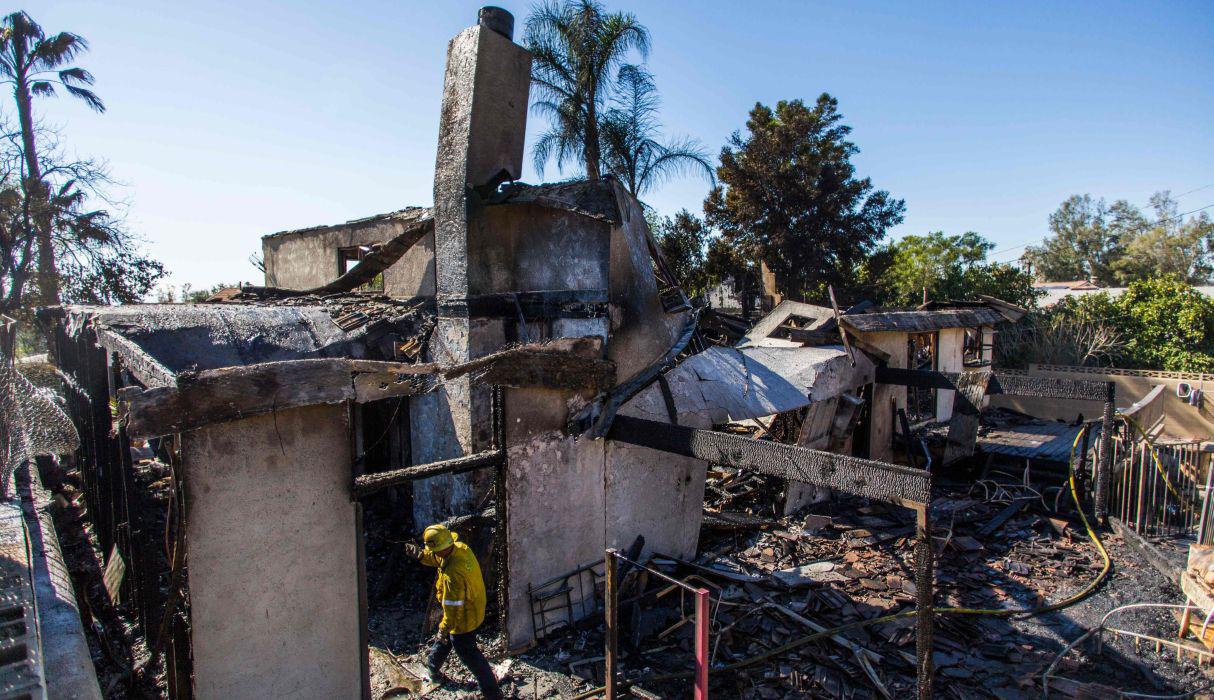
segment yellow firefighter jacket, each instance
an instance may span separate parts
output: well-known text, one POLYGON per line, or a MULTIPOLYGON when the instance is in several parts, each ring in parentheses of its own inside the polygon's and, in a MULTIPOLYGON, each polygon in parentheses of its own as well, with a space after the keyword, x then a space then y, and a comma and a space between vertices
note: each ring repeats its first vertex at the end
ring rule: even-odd
POLYGON ((431 554, 422 554, 421 563, 439 568, 436 584, 436 598, 442 606, 443 614, 439 630, 453 634, 462 634, 474 631, 483 623, 486 600, 484 583, 478 561, 472 551, 466 544, 456 541, 452 553, 443 559, 431 554))

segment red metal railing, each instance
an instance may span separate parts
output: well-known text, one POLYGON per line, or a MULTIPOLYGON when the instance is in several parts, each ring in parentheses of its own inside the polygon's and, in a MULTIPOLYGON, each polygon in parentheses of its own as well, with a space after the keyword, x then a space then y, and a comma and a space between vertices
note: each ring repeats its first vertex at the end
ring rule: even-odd
POLYGON ((695 653, 694 700, 708 700, 709 630, 711 620, 710 611, 710 593, 708 589, 691 586, 662 572, 626 558, 618 550, 608 549, 605 556, 606 574, 605 616, 606 620, 605 665, 605 700, 616 700, 619 694, 618 649, 618 574, 620 562, 644 571, 688 592, 695 596, 695 653))

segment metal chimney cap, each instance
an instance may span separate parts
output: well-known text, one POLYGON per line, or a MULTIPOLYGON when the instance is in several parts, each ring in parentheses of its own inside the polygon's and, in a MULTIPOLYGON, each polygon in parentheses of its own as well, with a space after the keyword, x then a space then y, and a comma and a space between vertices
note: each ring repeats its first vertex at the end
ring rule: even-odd
POLYGON ((502 8, 494 6, 481 7, 478 13, 478 24, 504 36, 508 39, 513 40, 514 18, 510 12, 502 8))

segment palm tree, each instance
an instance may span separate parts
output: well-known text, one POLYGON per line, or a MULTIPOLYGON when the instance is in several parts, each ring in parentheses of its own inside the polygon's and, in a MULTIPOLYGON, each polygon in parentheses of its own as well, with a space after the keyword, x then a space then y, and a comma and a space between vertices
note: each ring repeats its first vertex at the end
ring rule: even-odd
MULTIPOLYGON (((5 78, 1 82, 12 85, 18 114, 26 170, 24 183, 27 201, 44 202, 49 200, 49 190, 43 179, 37 152, 32 111, 32 96, 56 96, 56 85, 62 86, 69 94, 83 101, 93 110, 104 113, 105 106, 99 97, 86 87, 93 85, 93 75, 80 67, 64 67, 88 48, 87 40, 68 31, 46 36, 42 28, 23 10, 7 15, 0 23, 0 77, 5 78)), ((38 209, 47 211, 34 219, 38 240, 38 268, 41 303, 51 305, 59 303, 59 286, 52 235, 52 223, 49 205, 38 209)))
POLYGON ((549 117, 552 126, 538 141, 533 152, 536 168, 541 174, 545 163, 554 156, 559 167, 570 161, 583 161, 588 180, 598 180, 601 173, 600 112, 606 101, 616 69, 633 49, 647 57, 650 41, 647 29, 630 13, 607 13, 597 0, 548 0, 533 10, 526 23, 525 42, 532 55, 532 83, 538 89, 534 110, 549 117))
POLYGON ((614 106, 605 113, 599 128, 605 162, 609 171, 624 183, 634 198, 671 177, 690 172, 701 172, 715 185, 714 173, 707 154, 696 140, 685 137, 666 145, 658 141, 659 122, 656 115, 660 104, 652 75, 639 66, 626 65, 620 69, 617 79, 618 89, 612 100, 614 106))

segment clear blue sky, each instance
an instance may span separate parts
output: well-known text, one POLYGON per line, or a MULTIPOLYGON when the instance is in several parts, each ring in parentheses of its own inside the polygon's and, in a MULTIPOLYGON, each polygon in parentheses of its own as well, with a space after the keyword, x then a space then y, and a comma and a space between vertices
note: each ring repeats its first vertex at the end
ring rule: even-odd
MULTIPOLYGON (((663 97, 666 132, 698 138, 714 155, 755 103, 834 94, 860 148, 857 171, 907 203, 906 222, 892 234, 979 231, 1003 249, 1041 239, 1049 213, 1069 194, 1085 193, 1144 204, 1155 189, 1180 193, 1214 183, 1214 2, 1019 2, 992 8, 989 3, 613 2, 608 7, 635 11, 653 35, 650 63, 663 97)), ((129 222, 170 270, 175 285, 259 280, 247 259, 267 232, 345 220, 430 202, 443 64, 447 39, 475 21, 477 2, 106 2, 35 2, 24 6, 47 30, 70 30, 87 36, 93 49, 77 62, 92 71, 110 111, 99 116, 65 98, 36 103, 47 122, 64 126, 66 140, 79 154, 106 157, 130 202, 129 222)), ((698 212, 708 185, 698 179, 669 184, 646 199, 666 215, 684 207, 698 212)), ((1182 211, 1214 203, 1214 186, 1180 198, 1182 211)), ((520 28, 530 3, 506 1, 520 28)), ((543 125, 533 118, 528 129, 533 140, 543 125)), ((996 256, 1016 258, 1020 248, 996 256)))

